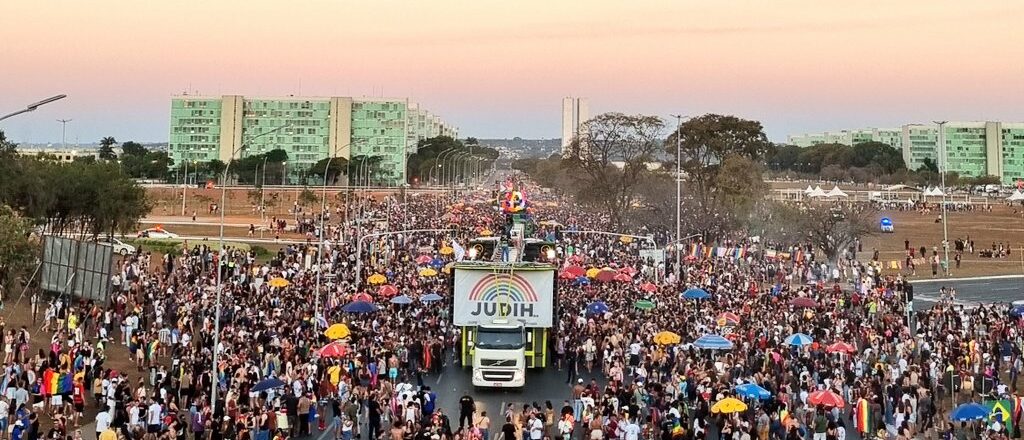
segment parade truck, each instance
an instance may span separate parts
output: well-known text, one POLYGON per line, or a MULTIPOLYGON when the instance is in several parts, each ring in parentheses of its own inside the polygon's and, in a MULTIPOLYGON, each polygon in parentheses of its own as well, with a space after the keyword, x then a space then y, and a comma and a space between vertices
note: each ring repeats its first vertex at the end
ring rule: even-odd
POLYGON ((464 368, 472 367, 472 384, 477 387, 516 388, 525 386, 527 368, 544 368, 550 356, 548 341, 556 316, 556 267, 552 264, 532 262, 504 262, 475 261, 456 264, 453 268, 453 324, 461 328, 460 361, 464 368))

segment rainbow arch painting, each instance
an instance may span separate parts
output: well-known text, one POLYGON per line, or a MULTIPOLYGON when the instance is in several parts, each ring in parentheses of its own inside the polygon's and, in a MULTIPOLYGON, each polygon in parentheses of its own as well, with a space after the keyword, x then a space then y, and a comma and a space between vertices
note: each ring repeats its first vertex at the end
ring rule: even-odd
POLYGON ((483 277, 472 287, 467 298, 472 301, 483 302, 494 302, 506 298, 511 301, 520 303, 535 302, 539 302, 539 296, 529 282, 522 276, 515 274, 493 274, 483 277))

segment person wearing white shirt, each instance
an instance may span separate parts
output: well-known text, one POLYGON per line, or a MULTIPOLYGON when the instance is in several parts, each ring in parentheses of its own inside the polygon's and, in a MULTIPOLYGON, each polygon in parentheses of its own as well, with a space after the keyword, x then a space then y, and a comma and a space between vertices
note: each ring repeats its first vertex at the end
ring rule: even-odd
POLYGON ((543 422, 536 416, 532 416, 530 424, 530 436, 531 440, 541 440, 544 432, 543 422))
POLYGON ((152 401, 147 410, 147 432, 157 434, 160 432, 162 423, 162 407, 157 401, 152 401))
POLYGON ((638 440, 641 433, 641 429, 639 425, 633 420, 629 420, 623 430, 625 436, 624 439, 627 440, 638 440))
POLYGON ((95 428, 96 432, 96 438, 99 438, 101 434, 109 428, 111 421, 111 417, 109 413, 105 411, 97 413, 95 420, 96 426, 95 428))

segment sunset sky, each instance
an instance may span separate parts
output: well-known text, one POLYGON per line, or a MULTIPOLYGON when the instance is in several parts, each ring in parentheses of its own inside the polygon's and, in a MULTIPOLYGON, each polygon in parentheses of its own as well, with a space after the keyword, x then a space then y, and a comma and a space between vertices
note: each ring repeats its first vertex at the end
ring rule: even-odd
POLYGON ((789 133, 860 127, 887 127, 936 119, 1023 121, 1024 112, 1024 1, 697 1, 547 0, 543 1, 433 0, 422 1, 270 0, 2 0, 0 8, 0 115, 53 94, 66 93, 70 98, 0 123, 11 139, 20 142, 60 142, 60 118, 69 118, 68 141, 94 142, 108 134, 121 140, 167 141, 169 98, 186 90, 208 95, 408 96, 460 128, 462 136, 546 138, 559 137, 561 97, 587 96, 592 114, 611 111, 660 115, 726 113, 762 121, 771 139, 781 141, 789 133))

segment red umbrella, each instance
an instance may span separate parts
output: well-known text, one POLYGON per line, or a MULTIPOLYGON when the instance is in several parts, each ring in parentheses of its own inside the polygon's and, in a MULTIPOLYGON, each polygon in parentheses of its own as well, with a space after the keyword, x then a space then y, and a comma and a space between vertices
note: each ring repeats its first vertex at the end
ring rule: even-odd
POLYGON ((373 297, 368 294, 364 292, 365 293, 359 293, 355 295, 352 297, 352 301, 358 301, 373 302, 373 297))
POLYGON ((572 265, 574 266, 569 266, 565 268, 563 272, 571 274, 573 279, 586 275, 586 271, 582 266, 572 265))
POLYGON ((378 291, 378 294, 385 297, 390 297, 396 295, 398 291, 397 287, 389 284, 381 286, 378 291))
POLYGON ((627 266, 620 269, 619 268, 619 273, 626 274, 630 276, 635 276, 638 271, 635 268, 627 266))
POLYGON ((428 255, 421 255, 415 259, 416 263, 420 265, 424 265, 432 261, 432 257, 428 255))
POLYGON ((633 278, 629 275, 625 273, 619 273, 613 276, 613 280, 621 282, 631 282, 633 278))
POLYGON ((609 282, 614 280, 617 273, 613 270, 602 270, 597 274, 595 278, 599 281, 605 282, 609 282))
POLYGON ((657 291, 657 287, 654 283, 646 282, 640 285, 640 289, 646 292, 651 293, 657 291))
POLYGON ((564 271, 560 272, 559 277, 560 279, 571 280, 578 278, 578 276, 573 275, 573 274, 566 270, 562 270, 564 271))
POLYGON ((844 342, 839 341, 832 344, 827 347, 827 352, 832 353, 854 353, 858 350, 852 345, 844 342))
POLYGON ((830 390, 826 390, 822 391, 816 391, 811 393, 808 397, 808 402, 814 405, 821 405, 827 407, 844 408, 845 403, 842 397, 830 390))
POLYGON ((798 297, 791 300, 789 304, 796 307, 801 307, 814 308, 818 306, 817 302, 813 299, 808 297, 798 297))
POLYGON ((332 358, 339 358, 344 356, 347 352, 347 347, 339 341, 335 341, 321 348, 318 352, 321 357, 332 358))

